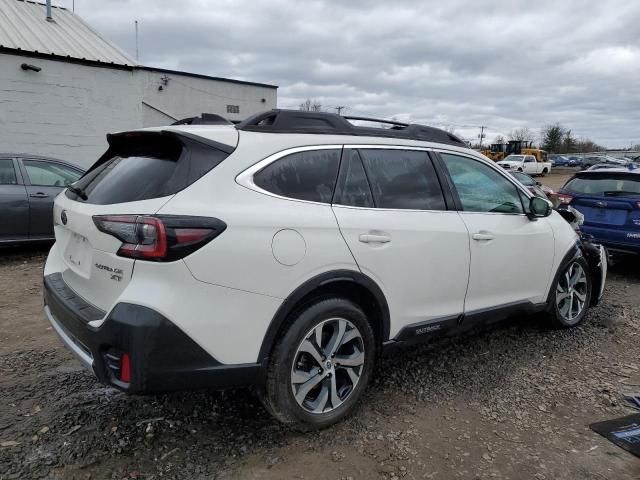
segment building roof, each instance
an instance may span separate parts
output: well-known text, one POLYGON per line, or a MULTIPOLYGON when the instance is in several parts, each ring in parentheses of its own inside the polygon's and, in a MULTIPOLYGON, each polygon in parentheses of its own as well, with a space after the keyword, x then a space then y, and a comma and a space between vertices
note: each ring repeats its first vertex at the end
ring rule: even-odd
POLYGON ((102 36, 80 17, 66 8, 52 6, 52 21, 46 21, 46 4, 28 0, 0 0, 0 51, 17 54, 104 66, 116 66, 120 68, 138 69, 173 74, 178 74, 198 78, 277 89, 275 85, 212 76, 140 65, 114 44, 102 36))
POLYGON ((77 15, 65 8, 52 6, 52 21, 46 21, 46 5, 38 2, 22 0, 0 0, 0 48, 20 52, 109 64, 135 67, 138 63, 112 43, 103 37, 77 15))

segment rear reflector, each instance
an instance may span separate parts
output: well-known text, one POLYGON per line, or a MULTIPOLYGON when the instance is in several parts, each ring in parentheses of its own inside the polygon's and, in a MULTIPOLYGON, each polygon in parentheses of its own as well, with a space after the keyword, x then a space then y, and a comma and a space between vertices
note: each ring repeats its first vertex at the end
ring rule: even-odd
POLYGON ((145 260, 162 261, 172 261, 182 258, 200 248, 223 232, 226 228, 226 224, 219 219, 206 217, 171 216, 115 215, 93 216, 94 223, 99 230, 116 238, 123 242, 117 253, 120 256, 145 260))
POLYGON ((128 354, 124 353, 121 358, 120 375, 120 380, 125 383, 130 383, 130 373, 131 367, 130 362, 130 358, 128 354))

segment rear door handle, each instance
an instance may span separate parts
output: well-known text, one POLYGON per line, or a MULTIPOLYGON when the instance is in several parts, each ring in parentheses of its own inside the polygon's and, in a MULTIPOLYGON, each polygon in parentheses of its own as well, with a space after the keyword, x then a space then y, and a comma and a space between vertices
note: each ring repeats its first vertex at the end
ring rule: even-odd
POLYGON ((45 193, 41 192, 36 192, 38 193, 30 194, 30 197, 35 198, 45 198, 49 197, 49 195, 45 193))
POLYGON ((376 234, 369 233, 365 234, 359 234, 359 241, 363 243, 389 243, 391 240, 391 236, 387 234, 376 234))
POLYGON ((487 232, 478 232, 480 233, 476 233, 472 234, 472 236, 473 240, 480 241, 487 241, 495 239, 494 235, 487 232))

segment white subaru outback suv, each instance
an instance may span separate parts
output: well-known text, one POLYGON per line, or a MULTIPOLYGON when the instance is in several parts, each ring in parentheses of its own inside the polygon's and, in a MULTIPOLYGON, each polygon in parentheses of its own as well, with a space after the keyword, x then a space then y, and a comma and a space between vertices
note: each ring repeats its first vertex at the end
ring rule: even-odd
POLYGON ((534 197, 507 173, 449 133, 429 127, 391 122, 391 128, 360 127, 343 117, 325 113, 271 110, 238 123, 176 125, 108 135, 108 150, 82 178, 55 199, 55 240, 44 269, 45 314, 63 341, 102 382, 134 394, 207 387, 253 386, 273 416, 302 428, 319 428, 332 424, 352 411, 370 380, 376 358, 389 348, 469 329, 517 313, 546 312, 558 327, 574 327, 584 319, 586 310, 601 298, 606 276, 606 256, 603 248, 582 240, 546 200, 534 197))

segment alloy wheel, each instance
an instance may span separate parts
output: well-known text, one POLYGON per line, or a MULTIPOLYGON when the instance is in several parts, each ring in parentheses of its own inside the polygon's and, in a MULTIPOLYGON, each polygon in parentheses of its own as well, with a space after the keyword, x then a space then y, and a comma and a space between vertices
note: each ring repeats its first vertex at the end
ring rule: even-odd
POLYGON ((343 318, 332 318, 322 322, 307 332, 295 353, 291 373, 291 387, 297 403, 308 412, 318 414, 330 412, 344 403, 353 392, 363 372, 365 359, 364 342, 360 332, 351 322, 343 318))
POLYGON ((587 297, 587 279, 586 274, 582 266, 579 263, 575 262, 568 267, 563 275, 559 279, 556 290, 556 302, 558 310, 563 319, 570 324, 575 323, 584 309, 587 297))

